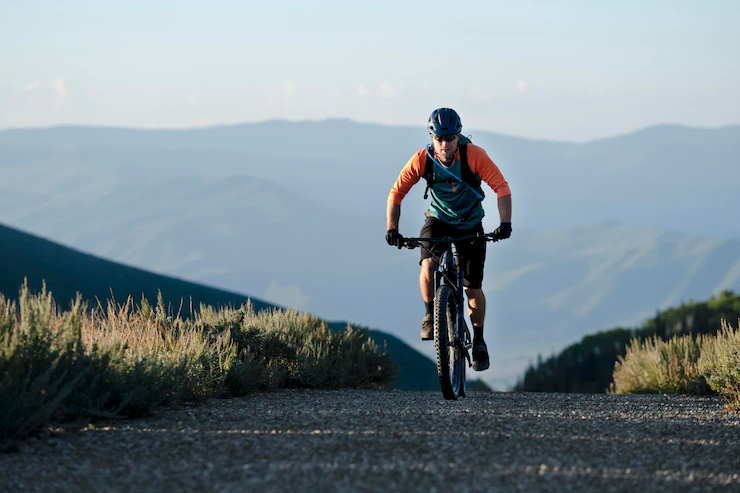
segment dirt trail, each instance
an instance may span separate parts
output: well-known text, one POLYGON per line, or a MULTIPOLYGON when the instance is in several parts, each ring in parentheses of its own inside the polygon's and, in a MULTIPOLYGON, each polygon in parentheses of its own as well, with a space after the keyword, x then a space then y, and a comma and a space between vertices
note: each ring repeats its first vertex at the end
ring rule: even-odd
POLYGON ((445 402, 439 393, 360 391, 279 391, 230 400, 213 400, 190 407, 166 411, 151 418, 106 424, 90 429, 31 439, 21 444, 21 452, 0 455, 0 491, 196 491, 402 491, 601 491, 740 491, 740 416, 724 412, 720 398, 653 395, 629 396, 502 393, 476 393, 457 402, 445 402))

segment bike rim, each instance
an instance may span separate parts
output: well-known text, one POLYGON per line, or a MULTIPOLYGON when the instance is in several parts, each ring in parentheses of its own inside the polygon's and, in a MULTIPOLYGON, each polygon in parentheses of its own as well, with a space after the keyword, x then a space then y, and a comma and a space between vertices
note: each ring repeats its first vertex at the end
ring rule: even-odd
POLYGON ((462 371, 462 355, 460 349, 456 343, 457 338, 456 334, 457 320, 457 314, 455 309, 451 309, 449 314, 448 325, 449 329, 448 336, 448 357, 449 377, 452 390, 455 396, 460 396, 463 390, 462 371))

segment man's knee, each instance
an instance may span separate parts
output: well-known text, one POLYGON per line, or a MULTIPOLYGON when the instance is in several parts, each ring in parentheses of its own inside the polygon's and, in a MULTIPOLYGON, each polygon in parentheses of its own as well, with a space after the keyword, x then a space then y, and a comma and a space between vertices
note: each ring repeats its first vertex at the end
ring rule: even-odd
POLYGON ((484 294, 482 288, 473 288, 469 287, 464 289, 469 299, 470 298, 478 299, 484 296, 484 294))
POLYGON ((437 267, 437 263, 435 262, 433 258, 429 257, 431 258, 426 258, 421 261, 421 265, 422 269, 427 271, 430 272, 434 271, 437 267))

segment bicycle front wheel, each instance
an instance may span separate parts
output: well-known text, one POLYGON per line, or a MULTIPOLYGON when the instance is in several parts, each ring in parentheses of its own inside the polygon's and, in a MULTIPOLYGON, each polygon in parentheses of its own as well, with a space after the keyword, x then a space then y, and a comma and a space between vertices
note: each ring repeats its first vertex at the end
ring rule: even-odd
POLYGON ((445 399, 454 400, 464 395, 464 359, 461 348, 456 344, 457 322, 457 297, 454 289, 448 285, 443 285, 438 288, 434 301, 434 332, 438 375, 442 392, 445 399))

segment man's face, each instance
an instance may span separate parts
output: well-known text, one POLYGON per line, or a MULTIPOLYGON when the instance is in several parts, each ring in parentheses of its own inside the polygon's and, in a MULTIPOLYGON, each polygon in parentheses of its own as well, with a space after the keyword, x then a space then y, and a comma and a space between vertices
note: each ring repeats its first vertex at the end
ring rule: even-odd
POLYGON ((442 160, 447 163, 453 160, 458 147, 459 139, 459 135, 433 135, 432 138, 435 152, 439 155, 442 160))

